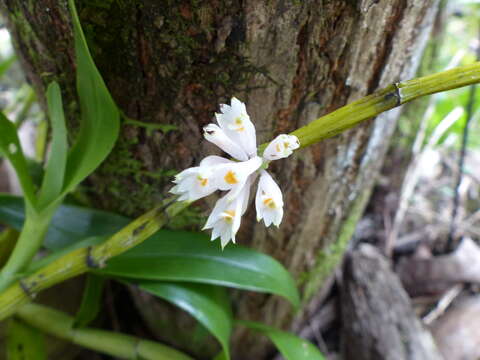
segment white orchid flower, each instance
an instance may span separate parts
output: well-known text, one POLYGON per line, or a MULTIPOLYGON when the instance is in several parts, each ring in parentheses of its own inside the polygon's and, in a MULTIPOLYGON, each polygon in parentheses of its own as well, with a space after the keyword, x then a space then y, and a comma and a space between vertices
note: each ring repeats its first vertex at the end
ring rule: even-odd
POLYGON ((262 157, 257 156, 256 135, 255 128, 246 111, 245 104, 233 97, 230 105, 220 104, 221 113, 215 113, 217 124, 209 124, 204 127, 204 137, 238 161, 234 161, 218 156, 208 156, 200 162, 199 166, 190 168, 183 171, 176 176, 174 181, 176 185, 171 189, 172 193, 179 195, 178 200, 194 201, 211 194, 217 190, 229 192, 218 200, 203 229, 212 229, 211 241, 220 237, 222 249, 230 241, 235 242, 235 237, 240 227, 241 217, 247 208, 251 188, 260 171, 260 178, 255 201, 258 221, 263 219, 266 226, 273 224, 278 227, 283 217, 283 198, 280 188, 269 174, 264 170, 270 161, 287 157, 300 146, 297 136, 282 134, 276 137, 266 148, 262 157))
POLYGON ((257 221, 264 220, 265 226, 269 226, 273 223, 277 228, 280 224, 283 216, 283 198, 282 193, 278 185, 268 173, 263 170, 260 177, 255 201, 257 216, 257 221))
POLYGON ((211 241, 213 241, 220 236, 222 249, 223 249, 230 240, 235 244, 235 236, 240 227, 241 217, 247 209, 252 177, 247 180, 249 183, 243 186, 237 196, 230 202, 230 193, 228 193, 223 197, 217 201, 215 206, 210 215, 203 229, 212 229, 211 241))
POLYGON ((227 164, 234 163, 233 161, 217 156, 209 156, 202 160, 199 166, 195 167, 189 168, 176 175, 174 182, 176 185, 169 192, 180 195, 178 201, 193 201, 209 195, 219 189, 217 173, 219 169, 227 164))
POLYGON ((257 154, 256 139, 256 133, 255 128, 248 114, 247 115, 245 104, 234 97, 231 100, 231 105, 221 104, 220 106, 221 114, 215 114, 218 124, 228 137, 241 146, 249 157, 256 156, 257 154))
POLYGON ((276 137, 266 148, 262 156, 267 160, 275 160, 288 157, 292 154, 295 149, 299 148, 300 144, 298 138, 293 135, 281 134, 276 137))

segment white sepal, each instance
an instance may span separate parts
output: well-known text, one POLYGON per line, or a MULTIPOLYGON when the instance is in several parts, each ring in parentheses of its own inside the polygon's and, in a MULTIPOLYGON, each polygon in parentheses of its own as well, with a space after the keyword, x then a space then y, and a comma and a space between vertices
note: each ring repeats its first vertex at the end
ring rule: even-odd
POLYGON ((212 241, 219 237, 220 237, 222 250, 230 240, 235 244, 235 237, 241 222, 241 217, 245 211, 250 191, 251 181, 247 180, 241 190, 232 202, 231 200, 230 202, 228 193, 217 201, 215 206, 210 215, 203 229, 212 229, 211 241, 212 241))
POLYGON ((209 124, 203 128, 204 134, 205 139, 216 145, 225 152, 237 160, 244 161, 248 159, 247 155, 243 148, 236 143, 232 141, 218 125, 214 124, 209 124))
POLYGON ((282 193, 279 187, 270 175, 264 170, 261 173, 261 174, 256 195, 255 203, 257 215, 257 221, 264 220, 265 226, 269 226, 273 223, 277 228, 280 224, 283 216, 283 198, 282 193))
POLYGON ((256 133, 255 128, 246 110, 245 104, 234 97, 231 100, 231 105, 221 104, 220 109, 221 113, 214 114, 220 127, 233 142, 241 146, 249 157, 255 156, 257 152, 256 141, 256 133))
POLYGON ((267 160, 275 160, 288 157, 292 154, 293 150, 299 148, 300 143, 297 137, 293 135, 280 134, 271 142, 269 144, 266 148, 263 154, 263 158, 267 160))
POLYGON ((209 195, 218 189, 217 177, 215 175, 218 169, 228 164, 234 162, 219 156, 209 156, 201 161, 200 166, 189 168, 176 175, 173 182, 176 184, 170 191, 171 193, 180 195, 178 201, 194 201, 209 195))

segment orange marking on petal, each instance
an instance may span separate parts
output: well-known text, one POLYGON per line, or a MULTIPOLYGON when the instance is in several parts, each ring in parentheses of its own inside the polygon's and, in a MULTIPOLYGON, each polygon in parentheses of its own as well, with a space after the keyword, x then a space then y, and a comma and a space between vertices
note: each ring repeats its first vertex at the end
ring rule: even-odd
POLYGON ((229 184, 236 184, 238 183, 238 179, 236 177, 234 172, 232 171, 228 171, 224 178, 225 181, 229 184))
POLYGON ((276 150, 277 152, 281 152, 281 149, 279 144, 276 144, 276 150))
POLYGON ((272 208, 272 209, 276 207, 275 203, 272 198, 266 198, 268 199, 264 199, 263 202, 265 206, 272 208))

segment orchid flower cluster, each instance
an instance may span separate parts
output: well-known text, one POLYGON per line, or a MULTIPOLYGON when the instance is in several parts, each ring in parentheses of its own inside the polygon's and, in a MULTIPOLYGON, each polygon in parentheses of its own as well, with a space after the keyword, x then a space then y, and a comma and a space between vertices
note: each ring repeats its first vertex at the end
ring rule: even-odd
POLYGON ((231 101, 231 105, 221 104, 220 109, 221 113, 215 113, 217 124, 209 124, 204 127, 204 137, 235 159, 236 161, 213 155, 203 159, 198 166, 187 169, 177 174, 174 181, 176 185, 169 191, 179 196, 178 201, 194 201, 209 195, 218 190, 229 192, 217 201, 203 229, 212 229, 211 241, 220 237, 222 249, 230 240, 235 244, 235 236, 240 227, 241 217, 247 209, 251 188, 259 175, 260 177, 255 202, 257 217, 257 221, 263 220, 267 227, 273 224, 278 227, 283 217, 283 198, 281 190, 277 184, 266 170, 270 161, 288 157, 296 149, 300 146, 298 138, 292 135, 280 134, 265 149, 261 158, 257 155, 256 134, 255 128, 246 111, 245 104, 234 97, 231 101))

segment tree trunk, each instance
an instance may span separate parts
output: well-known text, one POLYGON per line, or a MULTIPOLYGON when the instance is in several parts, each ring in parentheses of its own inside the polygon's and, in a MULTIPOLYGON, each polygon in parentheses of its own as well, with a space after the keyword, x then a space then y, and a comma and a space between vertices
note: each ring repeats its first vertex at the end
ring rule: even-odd
MULTIPOLYGON (((84 191, 95 206, 134 216, 149 208, 165 195, 170 185, 172 173, 197 163, 214 149, 201 136, 201 128, 211 121, 218 104, 234 96, 244 101, 257 129, 259 142, 267 141, 279 133, 289 132, 343 105, 386 85, 413 76, 430 30, 438 0, 335 0, 207 1, 106 1, 76 0, 80 16, 94 58, 115 100, 126 116, 150 124, 175 125, 177 129, 169 132, 128 125, 123 126, 120 140, 109 158, 84 185, 84 191)), ((285 217, 280 229, 268 229, 256 224, 252 208, 245 214, 238 241, 268 253, 282 262, 295 276, 301 289, 305 305, 312 301, 325 279, 339 261, 360 217, 385 154, 399 110, 393 110, 339 136, 298 152, 291 159, 275 162, 271 168, 285 195, 285 217)), ((71 120, 76 108, 74 92, 74 62, 70 21, 65 0, 0 0, 1 8, 6 16, 27 75, 40 94, 49 80, 56 79, 61 82, 71 120)), ((237 316, 284 327, 291 323, 292 311, 288 304, 276 297, 242 293, 237 295, 237 316)), ((234 340, 243 358, 260 358, 268 348, 262 339, 250 337, 242 330, 236 333, 234 340)), ((302 328, 303 316, 302 312, 296 317, 295 329, 302 328)))

